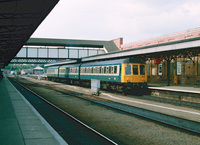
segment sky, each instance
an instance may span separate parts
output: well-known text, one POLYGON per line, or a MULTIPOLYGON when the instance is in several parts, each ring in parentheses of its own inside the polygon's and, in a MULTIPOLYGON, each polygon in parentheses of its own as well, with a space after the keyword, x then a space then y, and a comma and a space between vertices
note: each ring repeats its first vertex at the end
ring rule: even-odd
POLYGON ((159 36, 163 35, 195 28, 200 27, 200 0, 60 0, 51 12, 41 24, 31 37, 44 38, 74 39, 93 40, 111 40, 122 37, 124 40, 124 44, 136 41, 159 36))

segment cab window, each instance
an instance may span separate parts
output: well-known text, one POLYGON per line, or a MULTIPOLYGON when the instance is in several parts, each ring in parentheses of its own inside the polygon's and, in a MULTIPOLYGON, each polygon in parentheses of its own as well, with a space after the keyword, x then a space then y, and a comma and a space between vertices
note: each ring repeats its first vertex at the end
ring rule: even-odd
POLYGON ((131 65, 126 65, 125 68, 125 74, 127 75, 131 75, 131 65))
POLYGON ((140 65, 140 75, 145 75, 145 65, 140 65))
POLYGON ((138 75, 138 65, 133 65, 133 75, 138 75))

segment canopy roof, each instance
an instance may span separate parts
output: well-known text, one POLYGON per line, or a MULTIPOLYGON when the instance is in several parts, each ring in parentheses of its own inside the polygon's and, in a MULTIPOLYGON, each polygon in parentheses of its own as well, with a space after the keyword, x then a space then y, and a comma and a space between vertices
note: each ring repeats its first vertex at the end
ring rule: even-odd
POLYGON ((118 51, 120 50, 113 41, 108 41, 92 40, 85 40, 69 39, 61 39, 45 38, 30 38, 26 43, 25 45, 29 45, 46 46, 57 46, 74 47, 86 47, 101 48, 105 48, 106 52, 111 52, 118 51))
POLYGON ((7 65, 15 56, 36 29, 58 2, 60 0, 0 0, 0 69, 7 65))

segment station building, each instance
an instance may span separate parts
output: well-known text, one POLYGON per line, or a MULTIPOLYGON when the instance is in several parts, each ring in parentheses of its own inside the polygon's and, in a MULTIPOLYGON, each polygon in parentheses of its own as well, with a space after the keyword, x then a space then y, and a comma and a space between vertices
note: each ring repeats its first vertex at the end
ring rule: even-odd
MULTIPOLYGON (((176 83, 174 84, 189 85, 194 85, 198 79, 199 81, 200 79, 200 54, 188 54, 186 57, 183 53, 183 55, 175 56, 175 58, 172 54, 170 65, 170 74, 171 84, 176 83)), ((123 44, 123 39, 121 38, 114 40, 113 40, 120 49, 123 50, 142 47, 152 45, 177 41, 191 38, 200 37, 200 28, 194 28, 196 29, 192 29, 188 30, 161 36, 139 41, 134 42, 126 44, 123 44)), ((155 58, 148 58, 145 60, 147 65, 148 82, 153 83, 160 83, 164 82, 167 78, 167 62, 165 58, 164 57, 158 58, 153 57, 155 58)))
MULTIPOLYGON (((200 79, 200 57, 198 56, 190 58, 175 58, 171 60, 170 65, 170 75, 171 83, 174 84, 190 85, 194 85, 198 79, 199 81, 200 79)), ((161 62, 159 64, 154 62, 157 60, 153 59, 155 60, 150 60, 146 61, 147 67, 148 82, 155 83, 166 83, 163 81, 166 81, 167 77, 167 64, 166 60, 161 60, 161 62)))

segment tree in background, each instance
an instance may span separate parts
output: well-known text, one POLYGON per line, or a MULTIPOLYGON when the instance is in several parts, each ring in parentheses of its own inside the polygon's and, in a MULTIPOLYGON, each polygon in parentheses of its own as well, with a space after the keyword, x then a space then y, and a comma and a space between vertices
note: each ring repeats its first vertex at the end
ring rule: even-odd
POLYGON ((11 71, 15 71, 18 72, 24 69, 33 69, 38 66, 42 67, 43 69, 44 67, 44 65, 42 64, 9 64, 9 65, 5 67, 5 70, 11 71))

